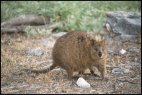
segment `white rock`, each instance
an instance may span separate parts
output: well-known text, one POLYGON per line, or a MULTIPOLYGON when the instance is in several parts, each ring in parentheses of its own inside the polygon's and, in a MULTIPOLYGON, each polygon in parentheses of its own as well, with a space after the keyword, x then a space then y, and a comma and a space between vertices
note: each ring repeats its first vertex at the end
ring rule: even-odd
POLYGON ((126 50, 122 49, 120 50, 120 54, 125 54, 126 52, 126 50))
POLYGON ((106 27, 109 32, 111 31, 111 28, 109 24, 107 23, 106 22, 106 27))
POLYGON ((91 90, 90 93, 95 93, 97 91, 95 90, 91 90))
POLYGON ((125 73, 129 73, 131 71, 129 69, 125 69, 124 72, 125 73))
POLYGON ((52 34, 53 38, 57 38, 56 39, 68 33, 66 32, 60 32, 52 34))
POLYGON ((77 80, 76 84, 80 87, 85 88, 89 88, 90 86, 90 84, 81 77, 77 80))

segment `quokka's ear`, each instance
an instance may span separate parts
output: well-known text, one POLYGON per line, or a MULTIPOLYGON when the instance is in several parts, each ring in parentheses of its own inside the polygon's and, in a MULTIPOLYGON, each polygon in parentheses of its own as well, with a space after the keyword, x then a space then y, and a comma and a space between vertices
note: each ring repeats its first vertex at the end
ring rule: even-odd
POLYGON ((100 42, 104 45, 107 45, 108 43, 106 39, 104 39, 100 42))
POLYGON ((90 42, 90 43, 92 47, 95 43, 95 40, 91 39, 90 42))
POLYGON ((79 42, 83 42, 85 39, 85 37, 84 37, 81 35, 77 38, 79 42))

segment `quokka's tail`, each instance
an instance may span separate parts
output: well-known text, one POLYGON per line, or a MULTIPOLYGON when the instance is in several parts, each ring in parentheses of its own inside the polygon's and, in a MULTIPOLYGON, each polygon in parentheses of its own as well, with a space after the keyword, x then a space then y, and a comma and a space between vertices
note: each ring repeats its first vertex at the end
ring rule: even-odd
POLYGON ((36 74, 41 73, 46 73, 55 68, 56 66, 57 65, 53 64, 52 65, 46 68, 38 70, 36 69, 35 71, 34 69, 32 70, 29 71, 33 73, 38 73, 36 74))
POLYGON ((30 72, 34 73, 38 73, 36 74, 41 73, 47 73, 48 72, 50 68, 49 67, 44 69, 38 69, 40 70, 34 69, 30 70, 30 72))

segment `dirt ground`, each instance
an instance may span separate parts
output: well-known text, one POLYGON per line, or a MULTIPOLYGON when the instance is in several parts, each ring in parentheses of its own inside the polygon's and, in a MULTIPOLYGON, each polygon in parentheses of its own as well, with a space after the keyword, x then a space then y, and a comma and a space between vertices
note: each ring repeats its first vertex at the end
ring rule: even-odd
MULTIPOLYGON (((76 85, 77 78, 70 80, 67 78, 67 74, 66 71, 60 68, 57 68, 53 70, 46 74, 42 74, 34 75, 36 74, 26 72, 24 69, 29 68, 39 68, 39 69, 43 68, 52 64, 52 60, 51 56, 52 46, 50 46, 50 43, 54 42, 53 40, 48 37, 34 37, 30 38, 16 34, 17 35, 2 35, 1 38, 1 93, 6 94, 33 94, 64 93, 70 93, 85 94, 83 93, 90 94, 88 93, 95 94, 140 94, 141 92, 141 41, 140 43, 134 42, 125 42, 114 40, 109 40, 108 56, 107 65, 107 71, 109 80, 107 81, 100 80, 99 78, 89 74, 84 74, 83 77, 91 86, 90 88, 81 88, 76 85), (25 53, 29 49, 35 48, 39 47, 44 50, 44 54, 40 56, 30 56, 25 53), (119 74, 112 73, 112 70, 118 67, 122 67, 128 70, 127 72, 123 73, 117 73, 119 74), (122 49, 126 50, 126 54, 121 54, 118 52, 122 49)), ((79 76, 78 73, 77 76, 79 76)))

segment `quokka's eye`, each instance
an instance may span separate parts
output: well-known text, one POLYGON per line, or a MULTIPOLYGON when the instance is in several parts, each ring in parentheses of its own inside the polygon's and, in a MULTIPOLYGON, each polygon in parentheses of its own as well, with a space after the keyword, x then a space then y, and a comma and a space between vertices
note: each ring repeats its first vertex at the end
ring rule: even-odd
POLYGON ((103 47, 102 50, 103 51, 104 51, 103 47))
POLYGON ((94 50, 97 51, 98 51, 98 48, 95 47, 94 50))

